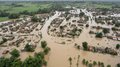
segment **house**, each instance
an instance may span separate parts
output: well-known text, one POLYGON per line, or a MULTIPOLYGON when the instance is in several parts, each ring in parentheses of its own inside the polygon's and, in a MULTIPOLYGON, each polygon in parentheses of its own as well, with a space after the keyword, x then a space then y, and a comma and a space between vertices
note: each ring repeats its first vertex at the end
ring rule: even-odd
POLYGON ((92 28, 98 28, 96 26, 92 26, 92 28))
POLYGON ((113 39, 112 36, 107 36, 108 39, 113 39))
POLYGON ((93 48, 92 46, 88 46, 87 48, 90 52, 91 50, 92 52, 93 48))
POLYGON ((103 48, 97 47, 99 48, 96 48, 98 52, 100 52, 105 53, 105 49, 103 48))
POLYGON ((8 40, 12 40, 16 37, 9 37, 8 40))
POLYGON ((94 31, 91 31, 88 33, 93 34, 94 34, 94 31))
POLYGON ((82 24, 78 24, 78 26, 85 26, 82 24))
POLYGON ((8 50, 5 50, 1 53, 4 54, 5 54, 9 52, 8 50))
POLYGON ((115 37, 113 37, 113 40, 117 40, 117 38, 115 37))
POLYGON ((116 51, 112 49, 108 49, 108 53, 116 53, 116 51))
POLYGON ((15 42, 10 42, 9 45, 14 45, 15 42))
POLYGON ((118 41, 120 41, 120 38, 117 38, 118 41))
POLYGON ((118 37, 120 37, 120 34, 115 35, 118 37))
POLYGON ((76 24, 72 24, 71 26, 76 26, 76 24))

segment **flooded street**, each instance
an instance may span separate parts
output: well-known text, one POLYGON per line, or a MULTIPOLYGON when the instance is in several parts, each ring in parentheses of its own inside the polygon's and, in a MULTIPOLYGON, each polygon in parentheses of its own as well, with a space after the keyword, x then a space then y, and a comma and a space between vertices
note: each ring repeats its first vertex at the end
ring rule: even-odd
MULTIPOLYGON (((56 11, 56 14, 53 16, 48 19, 50 20, 46 20, 46 22, 42 29, 39 31, 34 31, 30 33, 34 33, 36 35, 41 32, 42 34, 42 39, 40 41, 46 40, 45 41, 47 42, 47 46, 51 48, 51 51, 45 56, 45 60, 49 63, 47 63, 47 67, 70 67, 70 63, 68 59, 70 56, 72 59, 72 63, 71 67, 77 67, 77 61, 78 55, 80 55, 79 64, 78 66, 81 67, 87 67, 87 66, 82 64, 82 60, 85 59, 89 61, 89 63, 93 63, 93 61, 99 62, 98 61, 105 63, 105 67, 109 64, 112 66, 110 67, 115 67, 118 62, 120 62, 120 53, 118 53, 118 55, 117 56, 113 56, 109 54, 95 53, 87 51, 83 51, 82 48, 82 42, 86 41, 87 43, 88 41, 88 45, 92 46, 101 47, 107 47, 115 49, 117 43, 118 45, 120 42, 118 41, 111 40, 106 38, 107 37, 99 38, 95 38, 95 34, 89 34, 90 29, 91 30, 98 31, 103 31, 101 30, 92 29, 91 26, 100 26, 110 28, 114 27, 110 25, 109 26, 104 24, 105 25, 95 23, 95 20, 93 20, 91 21, 92 18, 89 18, 89 21, 86 22, 90 25, 89 26, 87 29, 84 24, 84 28, 81 33, 79 37, 77 38, 75 38, 55 37, 48 35, 47 31, 48 27, 53 19, 58 18, 61 12, 56 11), (80 48, 82 49, 78 49, 73 45, 76 43, 81 46, 80 48), (65 42, 65 44, 60 44, 61 42, 65 42), (67 41, 67 40, 71 40, 72 41, 67 41), (98 44, 99 42, 99 46, 98 44)), ((20 57, 22 61, 26 59, 29 55, 34 56, 34 53, 35 52, 38 52, 44 50, 41 47, 41 42, 39 42, 38 44, 37 42, 37 46, 36 48, 34 52, 26 52, 22 52, 20 53, 20 57)), ((26 43, 21 43, 20 47, 18 48, 15 46, 9 47, 9 50, 11 48, 15 48, 19 50, 20 52, 20 49, 27 43, 25 42, 26 43)), ((91 13, 86 11, 84 8, 82 11, 87 13, 84 13, 88 16, 93 17, 91 13)), ((30 36, 29 38, 33 41, 33 40, 38 41, 40 38, 30 36)), ((2 54, 3 50, 1 49, 7 49, 8 47, 3 47, 5 48, 0 47, 0 54, 2 54)), ((4 56, 8 58, 12 56, 9 54, 5 55, 4 56)), ((120 50, 118 50, 116 51, 120 52, 120 50)), ((98 67, 97 65, 93 67, 98 67)), ((79 9, 76 11, 80 11, 79 9)))

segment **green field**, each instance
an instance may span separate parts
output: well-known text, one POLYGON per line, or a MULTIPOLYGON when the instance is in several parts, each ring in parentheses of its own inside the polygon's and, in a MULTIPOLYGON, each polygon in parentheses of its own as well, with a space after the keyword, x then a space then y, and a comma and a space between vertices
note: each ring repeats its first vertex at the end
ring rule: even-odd
POLYGON ((0 17, 0 22, 5 21, 12 20, 7 17, 0 17))
POLYGON ((24 7, 16 7, 12 8, 12 10, 6 12, 13 13, 18 13, 22 11, 27 10, 30 12, 32 11, 36 11, 41 8, 41 9, 50 7, 50 5, 48 4, 43 5, 39 5, 27 3, 22 5, 24 5, 24 7))
MULTIPOLYGON (((0 17, 0 22, 4 21, 13 20, 8 18, 8 17, 0 17)), ((30 16, 28 15, 21 15, 20 18, 23 18, 25 16, 30 16)))

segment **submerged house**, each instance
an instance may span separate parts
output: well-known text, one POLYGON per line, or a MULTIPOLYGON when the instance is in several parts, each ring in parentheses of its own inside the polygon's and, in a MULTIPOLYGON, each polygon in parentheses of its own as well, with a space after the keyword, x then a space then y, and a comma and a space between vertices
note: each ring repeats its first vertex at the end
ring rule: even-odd
POLYGON ((113 39, 112 36, 107 36, 108 39, 113 39))
POLYGON ((10 42, 9 45, 14 45, 15 42, 10 42))
POLYGON ((93 47, 92 46, 88 46, 87 48, 89 51, 93 51, 93 47))
POLYGON ((1 53, 4 54, 5 54, 9 52, 9 50, 5 50, 1 53))
POLYGON ((9 37, 8 40, 12 40, 16 37, 9 37))
POLYGON ((103 48, 97 47, 99 48, 96 48, 98 52, 100 52, 105 53, 105 49, 103 48))

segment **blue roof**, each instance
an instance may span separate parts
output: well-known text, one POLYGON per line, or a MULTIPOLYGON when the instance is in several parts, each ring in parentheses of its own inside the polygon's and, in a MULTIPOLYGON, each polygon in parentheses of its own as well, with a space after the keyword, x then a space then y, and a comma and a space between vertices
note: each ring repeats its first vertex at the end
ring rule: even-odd
POLYGON ((31 43, 28 44, 31 45, 31 43))
POLYGON ((76 33, 77 35, 79 34, 77 33, 76 33))
POLYGON ((102 36, 105 36, 105 34, 102 34, 102 36))
POLYGON ((0 59, 4 58, 4 56, 1 56, 0 59))
POLYGON ((94 32, 97 33, 99 32, 94 32))

